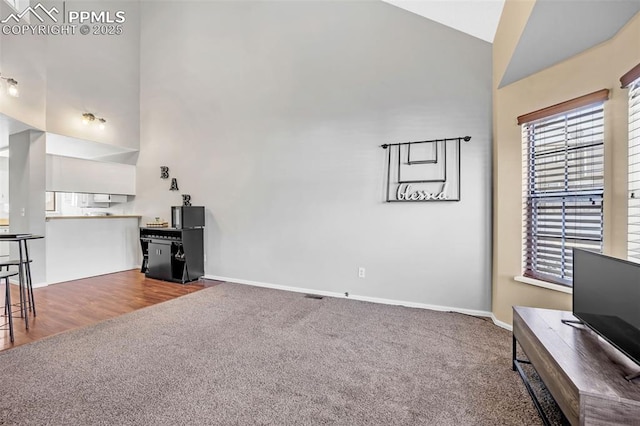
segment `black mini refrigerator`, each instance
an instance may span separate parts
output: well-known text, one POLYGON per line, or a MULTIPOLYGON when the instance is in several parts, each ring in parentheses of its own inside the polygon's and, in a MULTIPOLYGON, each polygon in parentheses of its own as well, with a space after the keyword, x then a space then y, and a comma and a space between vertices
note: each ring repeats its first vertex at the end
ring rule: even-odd
POLYGON ((184 229, 204 227, 205 225, 205 208, 202 206, 171 206, 171 227, 177 229, 184 229))

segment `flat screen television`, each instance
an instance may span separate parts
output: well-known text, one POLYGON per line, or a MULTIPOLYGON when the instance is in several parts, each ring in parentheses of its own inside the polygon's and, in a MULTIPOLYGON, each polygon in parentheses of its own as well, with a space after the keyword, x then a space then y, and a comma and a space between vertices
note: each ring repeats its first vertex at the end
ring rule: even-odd
POLYGON ((636 363, 640 365, 640 265, 632 262, 581 249, 573 249, 573 314, 583 323, 625 354, 636 363))

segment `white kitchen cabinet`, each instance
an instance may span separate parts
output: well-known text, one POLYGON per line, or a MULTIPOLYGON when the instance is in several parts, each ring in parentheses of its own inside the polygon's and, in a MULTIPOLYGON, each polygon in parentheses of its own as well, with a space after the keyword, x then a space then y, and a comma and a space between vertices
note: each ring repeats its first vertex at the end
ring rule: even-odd
POLYGON ((127 202, 127 195, 105 194, 88 194, 82 193, 77 195, 77 207, 81 207, 85 208, 89 207, 109 207, 113 204, 127 202))
POLYGON ((125 195, 109 194, 93 194, 93 202, 96 203, 118 203, 127 202, 127 196, 125 195))
POLYGON ((67 192, 135 195, 136 179, 136 165, 112 163, 58 156, 48 154, 47 158, 46 171, 46 191, 67 192))

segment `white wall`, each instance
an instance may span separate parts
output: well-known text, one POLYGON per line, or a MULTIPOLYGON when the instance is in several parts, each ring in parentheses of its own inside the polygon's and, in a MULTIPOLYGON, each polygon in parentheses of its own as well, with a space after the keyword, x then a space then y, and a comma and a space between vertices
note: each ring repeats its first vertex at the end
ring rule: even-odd
POLYGON ((246 2, 158 2, 141 4, 141 152, 138 160, 136 210, 148 218, 169 216, 169 206, 180 203, 180 194, 168 190, 170 182, 160 179, 160 166, 167 165, 184 193, 191 194, 193 204, 207 206, 206 246, 208 275, 326 291, 486 311, 490 309, 490 201, 491 45, 382 2, 246 2), (461 202, 384 204, 384 158, 383 143, 468 135, 474 138, 462 148, 462 198, 461 202), (358 266, 366 267, 366 279, 357 278, 358 266))
MULTIPOLYGON (((8 96, 4 93, 4 86, 0 92, 0 113, 1 113, 34 127, 44 130, 46 119, 45 114, 46 106, 45 102, 46 88, 46 63, 45 59, 46 45, 46 38, 42 36, 15 36, 1 34, 0 39, 0 73, 5 77, 13 78, 18 81, 18 86, 20 90, 20 98, 15 98, 8 96)), ((5 17, 14 10, 4 1, 0 1, 0 16, 5 17)))
POLYGON ((139 147, 139 11, 139 2, 135 1, 66 1, 65 10, 110 11, 112 15, 117 11, 124 11, 126 19, 122 26, 122 35, 100 35, 48 36, 46 61, 47 71, 47 108, 46 115, 48 132, 135 149, 139 147), (107 119, 106 129, 101 130, 96 126, 82 125, 81 115, 86 111, 107 119))
MULTIPOLYGON (((125 12, 126 20, 122 25, 123 32, 119 35, 81 35, 78 31, 72 35, 33 36, 29 34, 23 35, 0 35, 0 71, 2 75, 14 78, 19 82, 20 97, 16 98, 0 95, 0 112, 40 130, 81 139, 105 143, 130 149, 139 149, 139 1, 102 1, 67 1, 63 9, 62 1, 46 1, 47 8, 55 6, 59 10, 109 11, 113 13, 121 9, 125 12), (106 129, 101 130, 96 126, 82 125, 81 116, 86 111, 107 119, 106 129)), ((10 9, 8 5, 0 1, 0 17, 8 16, 10 9)), ((62 23, 62 14, 58 18, 62 23)))

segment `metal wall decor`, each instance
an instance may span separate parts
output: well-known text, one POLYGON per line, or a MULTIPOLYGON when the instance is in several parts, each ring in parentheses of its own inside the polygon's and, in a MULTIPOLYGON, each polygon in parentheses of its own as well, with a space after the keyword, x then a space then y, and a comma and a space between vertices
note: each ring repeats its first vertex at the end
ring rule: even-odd
POLYGON ((470 136, 380 145, 387 151, 386 176, 386 202, 424 202, 447 201, 460 201, 460 161, 461 141, 470 141, 470 136))
MULTIPOLYGON (((160 166, 160 179, 170 179, 169 170, 169 166, 160 166)), ((171 182, 169 190, 172 191, 179 191, 178 183, 177 178, 173 177, 175 178, 171 178, 171 182)), ((191 196, 188 194, 183 194, 182 197, 184 206, 190 206, 191 204, 190 199, 191 201, 191 196)))
POLYGON ((171 179, 171 183, 170 190, 173 191, 177 191, 179 190, 178 186, 177 177, 176 179, 175 177, 171 179))

